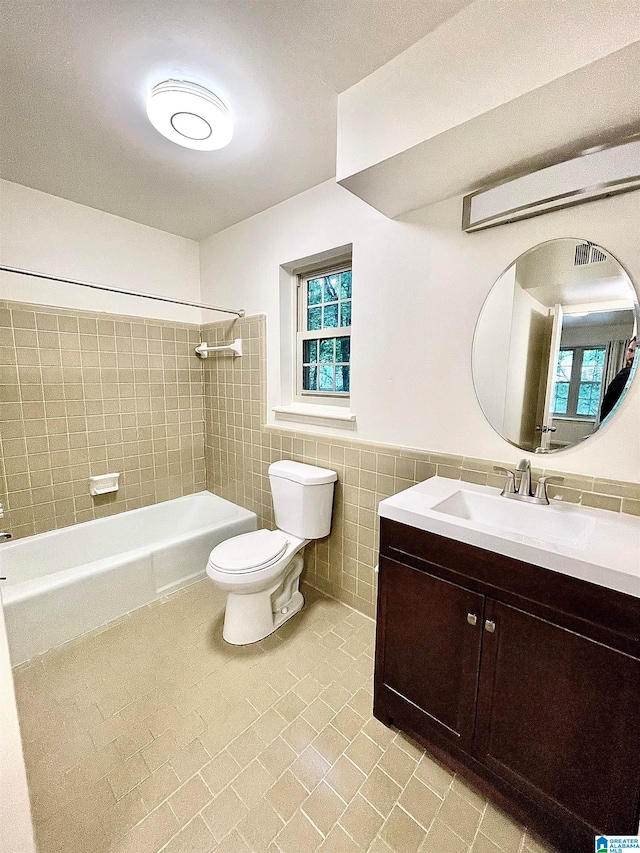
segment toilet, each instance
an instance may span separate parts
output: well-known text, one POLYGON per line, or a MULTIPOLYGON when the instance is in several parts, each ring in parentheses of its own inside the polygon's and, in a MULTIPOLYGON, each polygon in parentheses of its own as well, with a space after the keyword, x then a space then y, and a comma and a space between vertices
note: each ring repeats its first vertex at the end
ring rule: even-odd
POLYGON ((330 534, 334 487, 337 476, 335 471, 283 459, 270 465, 269 474, 277 531, 262 529, 230 538, 217 545, 211 552, 206 569, 208 577, 220 588, 228 593, 222 637, 230 644, 243 645, 257 642, 272 633, 303 607, 304 599, 298 587, 303 565, 303 549, 310 540, 324 538, 330 534))

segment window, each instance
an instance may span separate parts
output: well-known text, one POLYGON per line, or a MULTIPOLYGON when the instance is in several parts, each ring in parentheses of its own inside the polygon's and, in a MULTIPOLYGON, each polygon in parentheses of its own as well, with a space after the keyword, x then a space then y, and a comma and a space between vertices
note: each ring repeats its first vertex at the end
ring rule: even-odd
POLYGON ((582 347, 562 348, 559 353, 556 371, 553 407, 553 414, 559 416, 597 419, 599 410, 606 354, 606 347, 582 347))
POLYGON ((350 390, 352 271, 351 263, 302 275, 298 279, 298 316, 296 353, 297 369, 297 393, 300 399, 332 397, 348 398, 350 390))

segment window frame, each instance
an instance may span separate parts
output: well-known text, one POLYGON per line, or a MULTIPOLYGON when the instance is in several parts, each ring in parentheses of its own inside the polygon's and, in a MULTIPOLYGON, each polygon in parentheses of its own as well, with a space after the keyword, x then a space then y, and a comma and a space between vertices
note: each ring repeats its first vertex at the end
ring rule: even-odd
MULTIPOLYGON (((331 262, 298 273, 296 283, 296 323, 295 346, 295 377, 294 400, 299 403, 320 403, 330 401, 329 405, 349 405, 351 393, 351 354, 349 361, 349 391, 304 390, 302 386, 303 372, 303 342, 307 340, 316 340, 348 337, 351 345, 351 326, 326 327, 316 330, 307 330, 308 280, 349 271, 353 273, 352 258, 331 262)), ((353 289, 350 299, 353 306, 353 289)))
MULTIPOLYGON (((599 413, 604 391, 607 348, 605 344, 591 344, 587 345, 561 346, 558 352, 569 351, 573 353, 570 378, 568 384, 567 409, 565 413, 550 412, 553 419, 559 419, 597 422, 599 418, 599 413), (605 356, 605 363, 603 367, 603 375, 600 385, 598 411, 595 415, 582 415, 577 413, 580 388, 581 384, 591 384, 580 380, 584 355, 586 350, 604 350, 605 356)), ((556 393, 554 388, 554 398, 556 393)))

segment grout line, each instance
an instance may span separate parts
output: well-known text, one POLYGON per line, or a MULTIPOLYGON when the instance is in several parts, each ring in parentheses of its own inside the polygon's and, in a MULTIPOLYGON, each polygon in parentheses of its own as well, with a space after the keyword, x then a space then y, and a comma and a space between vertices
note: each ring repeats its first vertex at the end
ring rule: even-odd
POLYGON ((482 810, 481 815, 480 821, 479 821, 470 846, 470 850, 473 851, 473 847, 477 838, 481 831, 481 828, 488 805, 488 801, 486 801, 482 810))
MULTIPOLYGON (((272 703, 261 712, 248 700, 248 706, 253 709, 258 716, 253 720, 220 749, 219 749, 212 755, 210 751, 203 746, 203 750, 207 757, 205 764, 185 779, 180 781, 177 788, 173 791, 144 816, 134 827, 131 827, 125 835, 132 831, 149 816, 153 814, 166 803, 167 803, 172 814, 176 815, 173 807, 168 801, 175 793, 183 789, 196 775, 200 778, 211 795, 211 799, 182 827, 179 827, 175 835, 160 849, 164 850, 167 845, 170 844, 172 839, 194 820, 197 815, 201 815, 204 821, 203 812, 211 803, 215 799, 202 774, 203 769, 218 756, 229 749, 230 745, 232 744, 251 728, 257 725, 263 716, 273 712, 281 718, 281 722, 284 724, 282 730, 273 737, 271 737, 268 743, 259 736, 263 744, 263 748, 252 761, 248 762, 230 779, 222 790, 229 788, 234 791, 233 783, 244 769, 256 760, 260 767, 264 767, 265 771, 270 775, 273 781, 270 787, 278 781, 286 773, 291 772, 291 764, 286 767, 276 778, 262 763, 259 757, 264 750, 277 739, 281 737, 283 731, 296 720, 301 719, 308 723, 313 730, 318 732, 316 726, 310 723, 302 716, 308 708, 317 700, 324 701, 322 698, 322 692, 328 688, 336 684, 340 687, 341 691, 346 691, 350 698, 338 708, 330 708, 331 716, 329 720, 321 727, 320 731, 329 726, 337 730, 334 722, 339 714, 346 708, 361 716, 353 707, 350 703, 353 701, 354 697, 364 689, 368 693, 370 690, 370 676, 365 677, 364 673, 355 668, 355 660, 351 660, 347 665, 344 670, 339 671, 335 669, 334 680, 326 685, 317 680, 313 674, 315 669, 326 664, 332 666, 328 663, 334 654, 332 650, 324 649, 323 655, 317 664, 310 671, 305 673, 301 678, 289 669, 290 666, 299 672, 299 661, 303 659, 308 652, 302 651, 295 655, 295 659, 287 660, 286 656, 278 665, 283 667, 283 669, 294 682, 292 686, 282 695, 278 695, 272 703), (274 707, 287 692, 298 696, 303 706, 300 712, 290 721, 286 720, 274 707), (296 687, 309 678, 316 680, 318 685, 322 687, 322 691, 308 702, 301 697, 296 692, 296 687), (351 672, 354 679, 350 687, 344 686, 350 682, 345 673, 351 672), (357 685, 368 685, 366 687, 357 685), (342 682, 344 675, 344 685, 342 682)), ((414 762, 414 766, 409 776, 403 786, 399 786, 400 790, 398 796, 394 802, 392 809, 397 805, 399 809, 410 816, 422 829, 427 834, 439 814, 445 799, 452 789, 453 784, 457 774, 452 777, 443 798, 440 798, 440 794, 436 790, 434 792, 441 800, 436 811, 429 827, 425 827, 417 818, 410 814, 407 808, 399 802, 402 795, 415 776, 417 778, 416 773, 423 755, 429 757, 429 753, 418 746, 419 754, 418 758, 405 748, 411 744, 410 742, 406 743, 397 730, 393 730, 394 732, 392 739, 385 745, 378 743, 371 735, 363 730, 371 722, 370 712, 363 717, 361 727, 354 737, 350 738, 345 736, 348 743, 345 749, 348 749, 350 744, 361 734, 377 746, 380 751, 380 755, 369 773, 364 773, 364 778, 357 791, 354 795, 354 797, 359 794, 372 809, 379 815, 382 820, 381 831, 388 819, 383 816, 376 808, 365 796, 362 792, 362 789, 376 766, 388 778, 392 779, 389 773, 379 766, 380 762, 391 746, 393 745, 414 762)), ((247 671, 251 671, 254 667, 258 666, 262 667, 259 671, 260 678, 266 679, 271 677, 264 674, 271 672, 275 673, 276 669, 270 670, 267 664, 268 660, 263 653, 253 662, 242 658, 225 660, 218 669, 213 670, 206 675, 200 678, 198 673, 197 679, 188 689, 201 684, 206 679, 213 675, 214 672, 223 671, 227 664, 240 661, 242 665, 247 666, 247 671)), ((187 618, 188 614, 187 596, 191 595, 195 597, 195 593, 191 593, 187 590, 181 590, 175 599, 170 596, 167 601, 173 600, 177 603, 184 601, 186 605, 183 609, 177 608, 178 611, 187 615, 182 618, 187 618)), ((294 815, 298 812, 302 813, 305 817, 318 831, 324 839, 326 836, 313 821, 306 812, 303 807, 304 803, 317 787, 317 785, 307 792, 303 801, 294 813, 294 815)), ((157 686, 148 691, 141 696, 131 700, 124 708, 128 708, 145 697, 162 691, 162 684, 168 682, 164 676, 160 681, 160 687, 157 686)), ((186 749, 193 743, 199 740, 199 736, 180 748, 177 753, 157 768, 155 772, 166 766, 171 766, 171 761, 181 752, 186 749)), ((358 767, 343 751, 334 762, 329 763, 330 767, 334 767, 336 763, 344 757, 353 767, 358 767)), ((324 780, 331 790, 347 808, 349 804, 345 802, 344 798, 338 794, 328 781, 325 774, 324 780)), ((123 765, 135 755, 137 755, 146 747, 141 747, 125 759, 120 758, 118 766, 123 765)), ((154 715, 155 711, 141 720, 137 721, 136 726, 132 726, 127 730, 129 731, 141 724, 146 726, 146 721, 154 715)), ((473 844, 478 835, 481 822, 487 807, 486 800, 481 813, 480 821, 474 836, 473 844)), ((526 839, 526 835, 523 831, 519 851, 523 853, 526 839)), ((283 823, 279 831, 280 833, 286 827, 292 818, 288 821, 284 820, 277 810, 276 811, 283 823)), ((230 832, 236 832, 243 836, 238 827, 240 823, 244 818, 244 815, 230 832)), ((158 608, 157 612, 161 614, 160 603, 157 602, 149 606, 149 612, 153 612, 154 604, 158 608)), ((312 631, 313 635, 313 643, 319 642, 321 636, 312 631)), ((154 625, 159 624, 152 621, 145 620, 145 626, 153 627, 154 625)), ((333 826, 340 825, 345 832, 349 835, 347 831, 342 825, 339 818, 333 825, 333 826)), ((118 711, 103 722, 107 722, 117 716, 122 711, 118 711)), ((135 626, 134 617, 123 623, 135 626)), ((220 695, 224 695, 229 686, 229 683, 224 688, 219 691, 220 695)), ((94 700, 91 704, 95 706, 99 715, 102 716, 100 709, 94 700)), ((160 737, 167 731, 172 731, 171 727, 167 727, 157 736, 160 737)), ((273 850, 279 850, 280 849, 276 842, 272 840, 273 850)), ((37 676, 38 668, 34 666, 32 678, 37 676)), ((191 713, 198 712, 200 705, 196 705, 191 713)), ((349 638, 345 639, 341 638, 343 645, 349 642, 349 638)), ((432 791, 431 787, 420 779, 419 781, 432 791)), ((168 703, 175 708, 175 699, 168 703)), ((37 666, 42 667, 44 662, 39 661, 37 666)), ((114 768, 111 768, 105 776, 109 775, 114 768)), ((334 628, 331 628, 328 633, 332 633, 334 628)), ((168 606, 164 602, 161 607, 168 606)), ((469 805, 474 807, 473 804, 466 801, 469 805)), ((455 829, 449 827, 455 834, 455 829)), ((334 624, 341 624, 339 620, 334 624)), ((95 753, 100 752, 94 748, 95 753)), ((285 648, 284 643, 280 648, 285 648)), ((293 644, 290 651, 294 650, 293 644)), ((228 671, 233 674, 233 669, 228 671)), ((381 837, 379 832, 376 837, 381 837)), ((109 680, 103 680, 105 684, 109 680)), ((270 683, 267 679, 264 683, 270 683)), ((87 710, 81 712, 87 714, 87 710)), ((328 830, 327 835, 331 830, 332 827, 328 830)), ((164 656, 164 645, 162 653, 164 656)), ((204 621, 197 624, 204 624, 204 621)), ((68 700, 61 700, 62 703, 68 700)), ((81 709, 77 708, 80 714, 81 709)), ((133 792, 138 786, 132 789, 133 792)), ((171 611, 166 611, 167 615, 171 611)), ((209 721, 206 726, 210 726, 209 721)), ((153 738, 152 742, 158 738, 153 738)), ((215 796, 220 796, 221 792, 215 796)), ((323 620, 328 617, 322 617, 323 620)), ((277 694, 278 690, 273 692, 277 694)), ((77 674, 74 678, 78 678, 77 674)), ((294 773, 294 778, 297 778, 294 773)), ((116 738, 111 744, 115 742, 116 738)))

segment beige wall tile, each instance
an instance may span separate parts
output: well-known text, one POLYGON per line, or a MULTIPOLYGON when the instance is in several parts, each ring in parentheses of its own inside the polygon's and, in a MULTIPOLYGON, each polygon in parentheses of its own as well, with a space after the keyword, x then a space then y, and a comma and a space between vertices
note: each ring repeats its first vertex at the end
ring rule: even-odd
POLYGON ((640 500, 631 499, 623 498, 622 503, 622 512, 640 516, 640 500))
MULTIPOLYGON (((22 536, 166 500, 205 488, 257 512, 261 526, 275 526, 267 473, 269 463, 283 457, 336 468, 338 477, 331 535, 327 541, 308 545, 304 556, 306 582, 370 616, 375 616, 378 507, 380 499, 436 474, 496 486, 502 483, 491 471, 494 461, 266 427, 266 319, 260 316, 197 326, 6 303, 0 329, 0 369, 4 376, 0 409, 5 476, 0 478, 0 497, 8 511, 6 522, 14 536, 22 536), (200 361, 192 351, 201 338, 218 345, 236 337, 243 337, 246 355, 239 359, 215 358, 200 361), (88 476, 114 469, 122 471, 121 490, 102 502, 88 497, 88 476)), ((583 505, 639 514, 640 485, 566 474, 564 486, 550 488, 550 493, 583 505)))
POLYGON ((3 430, 3 439, 33 437, 23 453, 5 442, 1 448, 8 469, 35 475, 55 471, 55 482, 67 486, 78 499, 68 505, 65 494, 37 491, 35 482, 18 491, 10 482, 0 483, 8 524, 16 537, 124 510, 193 492, 204 486, 204 427, 202 407, 202 367, 190 348, 199 337, 199 327, 157 327, 137 318, 107 318, 102 315, 6 303, 5 317, 14 332, 12 346, 1 347, 0 368, 7 372, 4 379, 5 400, 19 378, 20 403, 16 411, 3 411, 14 418, 10 432, 3 430), (160 390, 155 414, 158 425, 172 425, 172 410, 180 406, 186 414, 175 429, 175 452, 157 447, 157 459, 166 461, 151 478, 144 493, 138 485, 151 445, 138 442, 145 423, 145 404, 150 388, 160 390), (104 473, 108 466, 122 471, 120 492, 109 501, 93 501, 88 497, 88 473, 104 473), (147 365, 154 334, 161 338, 163 329, 171 344, 159 357, 155 386, 147 370, 134 375, 131 353, 135 348, 147 365), (194 382, 183 383, 180 398, 172 392, 180 363, 194 366, 194 382), (173 477, 169 469, 174 454, 178 463, 173 477), (83 458, 83 447, 91 446, 92 454, 83 458), (38 409, 38 401, 46 401, 46 411, 38 409))
POLYGON ((583 492, 581 501, 582 505, 602 509, 609 510, 615 512, 620 512, 622 507, 622 498, 589 492, 583 492))

